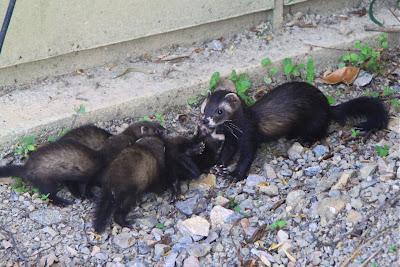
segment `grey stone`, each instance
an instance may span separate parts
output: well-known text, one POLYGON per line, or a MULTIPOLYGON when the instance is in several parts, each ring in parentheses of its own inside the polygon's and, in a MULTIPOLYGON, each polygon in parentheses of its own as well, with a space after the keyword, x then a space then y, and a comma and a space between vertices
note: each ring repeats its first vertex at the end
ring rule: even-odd
POLYGON ((266 182, 266 178, 262 176, 253 174, 251 174, 247 177, 246 182, 246 186, 250 187, 254 187, 258 185, 259 183, 266 182))
POLYGON ((226 223, 225 221, 230 215, 234 214, 234 211, 227 209, 221 206, 214 206, 210 213, 210 218, 211 224, 213 228, 217 227, 218 225, 222 225, 226 223))
POLYGON ((321 157, 325 155, 329 152, 329 148, 325 146, 321 145, 318 145, 313 148, 313 151, 316 157, 321 157))
POLYGON ((265 163, 264 166, 264 173, 267 178, 272 180, 277 178, 277 176, 274 169, 272 165, 270 164, 265 163))
POLYGON ((280 171, 280 174, 285 177, 291 177, 293 173, 290 169, 284 169, 280 171))
POLYGON ((153 228, 157 225, 158 221, 156 217, 150 216, 148 217, 140 218, 136 219, 136 223, 140 226, 142 227, 144 226, 148 228, 153 228))
POLYGON ((299 206, 301 207, 304 205, 305 201, 305 192, 302 190, 296 190, 292 191, 287 195, 286 202, 287 205, 293 207, 291 208, 295 208, 299 206))
POLYGON ((302 158, 302 154, 304 150, 304 148, 300 143, 296 142, 288 149, 287 153, 290 160, 294 160, 302 158))
POLYGON ((108 259, 108 255, 105 253, 100 252, 96 254, 95 253, 95 257, 100 260, 103 260, 104 261, 108 259))
POLYGON ((360 170, 360 175, 362 179, 365 179, 371 175, 375 172, 378 166, 376 163, 368 163, 363 165, 360 170))
POLYGON ((141 240, 137 242, 138 253, 142 255, 148 254, 151 250, 151 248, 142 240, 141 240))
POLYGON ((192 245, 191 246, 188 252, 189 252, 190 255, 197 257, 202 257, 209 253, 211 249, 211 245, 206 243, 198 244, 196 243, 192 245))
POLYGON ((164 267, 175 267, 175 263, 178 256, 178 253, 173 252, 171 253, 165 258, 164 267))
POLYGON ((318 203, 317 212, 321 219, 321 225, 324 226, 340 212, 345 206, 347 202, 343 197, 332 197, 330 198, 326 198, 322 200, 318 203))
POLYGON ((29 218, 34 221, 38 223, 46 226, 54 224, 57 224, 64 220, 61 214, 58 210, 52 209, 47 208, 47 209, 36 210, 29 214, 29 218))
POLYGON ((200 263, 198 259, 197 258, 193 256, 190 256, 184 260, 183 267, 200 267, 200 263))
POLYGON ((361 69, 358 76, 354 82, 354 86, 355 85, 359 87, 363 87, 367 85, 372 81, 373 77, 373 75, 369 73, 362 70, 361 69))
POLYGON ((279 194, 279 190, 277 186, 273 184, 271 184, 267 186, 261 186, 259 187, 259 191, 267 195, 268 196, 272 197, 277 195, 279 194))
POLYGON ((308 176, 315 176, 320 173, 322 172, 322 170, 321 166, 317 165, 318 166, 313 166, 309 167, 304 170, 304 174, 308 176))
POLYGON ((183 201, 178 201, 175 206, 182 213, 188 216, 189 216, 195 213, 199 213, 205 210, 207 206, 207 202, 205 198, 201 198, 198 196, 196 196, 183 201))
POLYGON ((214 40, 209 43, 209 47, 213 50, 218 51, 222 51, 224 48, 224 46, 222 42, 218 40, 214 40))
POLYGON ((134 245, 135 241, 135 237, 129 232, 124 232, 115 236, 113 239, 114 244, 123 249, 125 249, 134 245))
POLYGON ((164 254, 168 251, 170 247, 168 245, 162 244, 156 244, 154 247, 154 256, 156 260, 160 260, 159 259, 164 256, 164 254))
POLYGON ((208 236, 210 226, 209 222, 205 219, 199 216, 194 216, 190 218, 183 221, 179 221, 177 225, 179 231, 183 233, 184 234, 188 234, 193 237, 194 236, 208 236))

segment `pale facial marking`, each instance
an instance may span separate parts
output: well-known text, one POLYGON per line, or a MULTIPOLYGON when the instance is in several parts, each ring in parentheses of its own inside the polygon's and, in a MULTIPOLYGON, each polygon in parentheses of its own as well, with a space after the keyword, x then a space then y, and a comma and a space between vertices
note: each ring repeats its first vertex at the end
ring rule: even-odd
POLYGON ((205 109, 205 108, 208 102, 208 98, 206 98, 203 102, 201 106, 201 111, 200 109, 202 115, 203 113, 204 115, 205 109))
POLYGON ((214 131, 211 135, 212 138, 220 141, 224 141, 225 139, 225 135, 223 134, 218 134, 214 131))
POLYGON ((208 116, 208 121, 210 122, 207 124, 211 127, 213 127, 217 126, 217 125, 214 120, 213 118, 209 117, 208 116))

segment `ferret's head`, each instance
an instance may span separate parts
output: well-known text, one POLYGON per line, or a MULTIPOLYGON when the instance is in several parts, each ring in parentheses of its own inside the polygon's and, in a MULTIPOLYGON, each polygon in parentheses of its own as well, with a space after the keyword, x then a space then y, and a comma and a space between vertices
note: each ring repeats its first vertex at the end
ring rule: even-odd
POLYGON ((218 90, 209 95, 201 105, 202 123, 208 127, 213 129, 227 121, 232 119, 235 112, 240 109, 242 104, 240 99, 237 94, 226 90, 218 90))
POLYGON ((162 137, 166 134, 166 130, 160 123, 151 121, 140 121, 142 122, 137 122, 130 125, 123 133, 125 135, 133 136, 137 139, 145 137, 149 137, 154 136, 162 137))

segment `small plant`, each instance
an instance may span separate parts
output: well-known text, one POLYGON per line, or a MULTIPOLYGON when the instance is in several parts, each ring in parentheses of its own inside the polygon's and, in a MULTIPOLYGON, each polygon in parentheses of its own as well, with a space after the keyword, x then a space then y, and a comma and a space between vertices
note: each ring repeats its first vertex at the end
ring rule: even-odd
POLYGON ((329 105, 335 105, 337 102, 335 98, 332 96, 328 95, 326 96, 328 101, 329 105))
POLYGON ((13 183, 11 187, 15 192, 20 193, 24 193, 29 191, 28 187, 26 185, 21 178, 17 177, 13 177, 15 181, 14 184, 13 183))
POLYGON ((376 262, 372 262, 370 266, 373 267, 378 267, 378 264, 376 262))
POLYGON ((151 121, 151 119, 148 115, 144 115, 146 116, 143 116, 142 120, 141 118, 140 121, 151 121))
POLYGON ((230 198, 228 203, 227 204, 227 208, 230 209, 234 209, 237 205, 238 207, 238 204, 235 200, 234 198, 230 198))
POLYGON ((351 130, 351 135, 354 139, 355 138, 360 135, 361 131, 360 133, 360 130, 353 128, 351 130))
POLYGON ((250 79, 248 75, 244 73, 237 75, 236 71, 234 70, 230 73, 229 79, 234 83, 236 90, 236 92, 240 98, 244 101, 246 105, 250 106, 250 105, 254 104, 255 100, 248 96, 248 92, 251 87, 251 83, 250 79))
POLYGON ((43 201, 48 201, 49 199, 49 197, 50 193, 46 194, 40 194, 39 198, 43 201))
POLYGON ((397 251, 397 245, 393 244, 389 246, 388 251, 390 253, 396 253, 397 251))
POLYGON ((267 74, 264 78, 264 82, 268 85, 272 83, 272 77, 276 75, 278 71, 278 70, 276 67, 272 66, 272 62, 270 58, 264 58, 263 60, 262 58, 261 64, 263 67, 267 69, 267 74))
POLYGON ((395 93, 394 89, 390 88, 392 87, 385 86, 387 87, 384 87, 383 91, 383 95, 386 96, 390 96, 394 94, 395 93))
POLYGON ((64 128, 60 130, 56 135, 52 135, 48 136, 48 137, 47 141, 50 142, 54 142, 56 141, 61 137, 67 133, 70 129, 68 128, 64 128))
POLYGON ((213 92, 216 88, 220 79, 220 73, 218 72, 214 72, 211 77, 209 84, 210 91, 213 92))
POLYGON ((156 226, 156 228, 163 230, 167 227, 162 223, 157 223, 156 226))
POLYGON ((165 120, 164 115, 160 114, 161 113, 157 113, 154 115, 155 119, 156 120, 163 126, 165 126, 165 120))
POLYGON ((380 55, 381 55, 380 51, 371 48, 368 44, 364 44, 359 41, 355 41, 354 47, 360 51, 356 52, 347 53, 342 56, 341 60, 343 64, 341 65, 349 65, 364 68, 369 71, 375 72, 379 70, 380 66, 380 55))
POLYGON ((82 104, 81 103, 79 107, 74 109, 77 115, 80 115, 86 113, 86 109, 84 105, 82 104))
POLYGON ((273 230, 278 230, 283 228, 287 226, 287 222, 286 221, 282 219, 279 219, 277 220, 269 226, 273 230))
POLYGON ((315 76, 315 70, 314 61, 312 57, 310 56, 307 61, 306 66, 306 79, 308 83, 312 84, 314 82, 315 76))
POLYGON ((15 153, 24 157, 26 157, 28 154, 36 149, 35 137, 34 135, 30 135, 23 138, 19 144, 18 143, 16 150, 15 148, 15 153))
POLYGON ((292 59, 290 58, 285 58, 283 61, 283 71, 288 80, 291 80, 293 76, 294 77, 300 77, 301 75, 301 70, 304 69, 305 65, 301 63, 302 64, 294 64, 292 59))
POLYGON ((379 35, 377 39, 381 48, 383 49, 387 49, 389 48, 388 39, 388 34, 386 33, 381 33, 383 34, 379 35))
POLYGON ((375 148, 378 155, 379 156, 383 158, 387 156, 388 156, 389 152, 389 146, 387 145, 381 146, 377 145, 375 148))
POLYGON ((398 109, 400 108, 400 99, 395 98, 390 100, 390 104, 393 108, 397 110, 398 109))

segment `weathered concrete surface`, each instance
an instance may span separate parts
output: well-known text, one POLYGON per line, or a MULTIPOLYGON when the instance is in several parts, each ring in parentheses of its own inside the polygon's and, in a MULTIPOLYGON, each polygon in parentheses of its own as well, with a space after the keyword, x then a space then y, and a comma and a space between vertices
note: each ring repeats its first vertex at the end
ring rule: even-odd
MULTIPOLYGON (((161 112, 171 106, 184 104, 189 96, 200 92, 207 87, 210 75, 217 70, 223 75, 228 75, 232 69, 249 73, 253 80, 261 83, 264 72, 260 65, 260 60, 266 56, 270 57, 274 62, 278 63, 285 57, 303 58, 308 54, 314 56, 316 65, 326 69, 327 65, 336 64, 339 57, 343 52, 335 50, 315 48, 310 49, 309 43, 313 44, 338 48, 352 46, 355 40, 373 40, 379 34, 374 32, 367 32, 363 31, 363 25, 370 22, 366 16, 360 18, 354 16, 340 25, 310 29, 299 29, 290 33, 286 32, 275 36, 273 40, 268 44, 261 45, 257 42, 243 40, 241 44, 236 47, 228 48, 223 52, 210 53, 206 58, 194 52, 186 59, 179 63, 159 63, 139 61, 135 63, 127 62, 122 63, 110 69, 106 66, 87 70, 82 74, 77 73, 60 77, 50 78, 37 84, 33 84, 23 90, 15 90, 0 97, 0 142, 3 147, 14 144, 22 135, 33 132, 39 133, 46 129, 55 129, 64 126, 69 126, 75 113, 74 109, 81 104, 85 105, 87 113, 79 117, 78 123, 99 121, 130 116, 142 116, 156 111, 161 112), (135 72, 116 79, 112 78, 117 74, 122 72, 127 67, 136 67, 148 73, 135 72), (353 32, 348 35, 342 35, 337 27, 345 27, 353 32)), ((189 49, 182 51, 178 49, 176 53, 186 53, 189 49)), ((388 15, 384 17, 390 19, 388 15)))
MULTIPOLYGON (((235 1, 224 0, 220 1, 201 0, 189 1, 174 0, 170 1, 156 0, 152 1, 142 0, 133 1, 119 0, 110 2, 106 0, 88 1, 61 1, 19 0, 16 5, 0 59, 0 77, 1 85, 22 84, 40 78, 68 73, 78 68, 85 69, 142 55, 175 44, 183 45, 216 38, 252 27, 272 16, 273 0, 235 1)), ((339 0, 335 1, 317 0, 295 0, 285 9, 291 11, 312 9, 324 14, 344 8, 357 5, 361 0, 339 0)), ((7 6, 0 4, 0 19, 7 6)))

